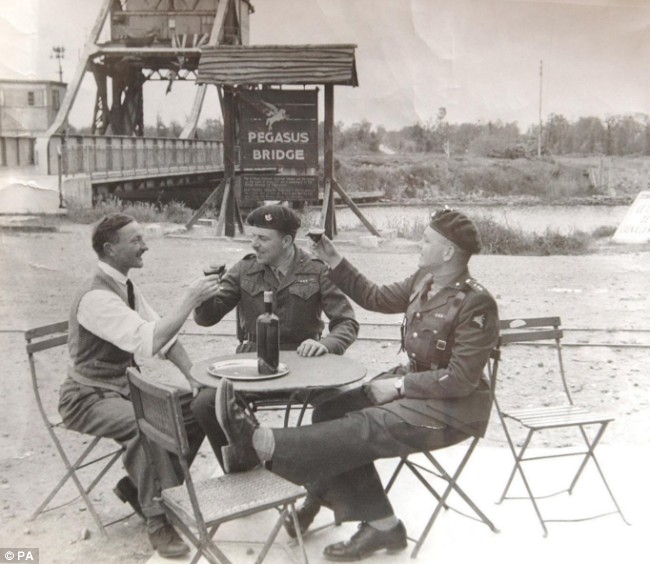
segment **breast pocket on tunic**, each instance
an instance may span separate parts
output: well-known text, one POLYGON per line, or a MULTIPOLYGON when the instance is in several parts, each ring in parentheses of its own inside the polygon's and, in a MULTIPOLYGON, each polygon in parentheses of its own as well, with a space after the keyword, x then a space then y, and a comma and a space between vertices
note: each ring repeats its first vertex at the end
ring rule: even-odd
POLYGON ((257 279, 242 278, 241 283, 241 287, 242 291, 246 292, 249 296, 257 296, 264 291, 264 287, 259 283, 257 279))
POLYGON ((319 292, 319 287, 316 282, 308 281, 310 282, 301 283, 301 282, 293 284, 289 287, 289 293, 293 296, 297 297, 303 300, 308 300, 314 296, 319 292))

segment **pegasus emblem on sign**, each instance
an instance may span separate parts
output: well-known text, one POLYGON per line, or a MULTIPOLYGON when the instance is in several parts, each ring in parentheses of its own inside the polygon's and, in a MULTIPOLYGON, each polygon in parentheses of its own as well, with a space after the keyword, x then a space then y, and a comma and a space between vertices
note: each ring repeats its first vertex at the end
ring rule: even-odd
POLYGON ((266 121, 267 131, 271 131, 274 123, 286 120, 289 116, 287 114, 285 109, 279 108, 273 104, 270 103, 263 100, 260 101, 269 109, 263 111, 267 117, 266 121))

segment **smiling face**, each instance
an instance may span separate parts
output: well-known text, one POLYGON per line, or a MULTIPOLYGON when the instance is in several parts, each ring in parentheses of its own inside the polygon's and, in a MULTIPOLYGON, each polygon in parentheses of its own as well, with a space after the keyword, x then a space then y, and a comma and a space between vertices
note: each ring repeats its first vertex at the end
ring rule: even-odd
POLYGON ((258 263, 270 266, 276 266, 280 264, 285 254, 289 252, 292 244, 292 237, 273 229, 255 227, 251 227, 252 247, 255 252, 258 263))
POLYGON ((431 227, 427 227, 424 232, 420 245, 421 251, 418 266, 428 270, 435 271, 452 258, 455 252, 455 248, 452 242, 431 227))
POLYGON ((117 270, 126 276, 130 268, 142 268, 144 263, 142 257, 148 248, 144 240, 142 229, 138 223, 134 221, 118 230, 114 241, 104 243, 104 257, 106 261, 117 270))

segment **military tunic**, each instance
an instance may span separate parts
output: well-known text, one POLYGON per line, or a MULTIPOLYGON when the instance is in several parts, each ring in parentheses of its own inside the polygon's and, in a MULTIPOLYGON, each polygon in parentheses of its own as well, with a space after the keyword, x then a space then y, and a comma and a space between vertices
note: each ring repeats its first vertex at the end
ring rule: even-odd
POLYGON ((295 247, 294 261, 287 272, 279 282, 271 268, 258 262, 252 253, 229 269, 221 282, 221 289, 216 297, 198 306, 194 312, 194 319, 201 327, 214 325, 239 304, 241 325, 247 335, 249 343, 240 348, 240 352, 248 350, 255 351, 256 319, 264 312, 263 291, 274 291, 274 310, 280 320, 280 347, 285 350, 294 350, 306 339, 320 340, 330 353, 343 354, 356 338, 359 328, 351 305, 343 293, 334 286, 327 276, 328 269, 325 264, 309 255, 301 249, 295 247), (328 334, 321 338, 324 325, 320 315, 324 312, 329 320, 328 334))
POLYGON ((403 345, 409 358, 409 365, 397 367, 390 374, 404 374, 403 398, 381 406, 413 425, 426 426, 441 422, 468 434, 482 436, 487 425, 492 402, 490 386, 483 374, 491 350, 498 342, 498 319, 497 306, 493 297, 465 271, 447 286, 432 296, 428 295, 432 275, 422 269, 402 281, 380 287, 369 280, 344 259, 330 274, 331 280, 357 303, 366 309, 386 313, 405 313, 403 345), (446 340, 446 353, 439 358, 440 336, 447 314, 460 289, 466 294, 446 340))

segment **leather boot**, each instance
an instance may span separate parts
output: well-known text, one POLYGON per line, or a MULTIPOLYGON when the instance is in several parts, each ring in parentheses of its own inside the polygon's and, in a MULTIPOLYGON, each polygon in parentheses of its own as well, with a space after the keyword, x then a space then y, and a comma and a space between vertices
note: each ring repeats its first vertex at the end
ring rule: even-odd
POLYGON ((325 559, 331 561, 356 561, 361 560, 371 555, 376 551, 385 549, 389 554, 404 550, 407 546, 407 538, 404 524, 400 521, 394 528, 387 531, 381 531, 372 527, 366 522, 360 523, 358 530, 348 541, 336 543, 328 546, 324 549, 325 559))
MULTIPOLYGON (((296 511, 297 518, 300 528, 301 535, 306 532, 321 508, 321 503, 314 497, 307 496, 303 504, 296 511)), ((297 536, 293 519, 290 514, 284 521, 283 525, 288 535, 292 538, 296 538, 297 536)))

